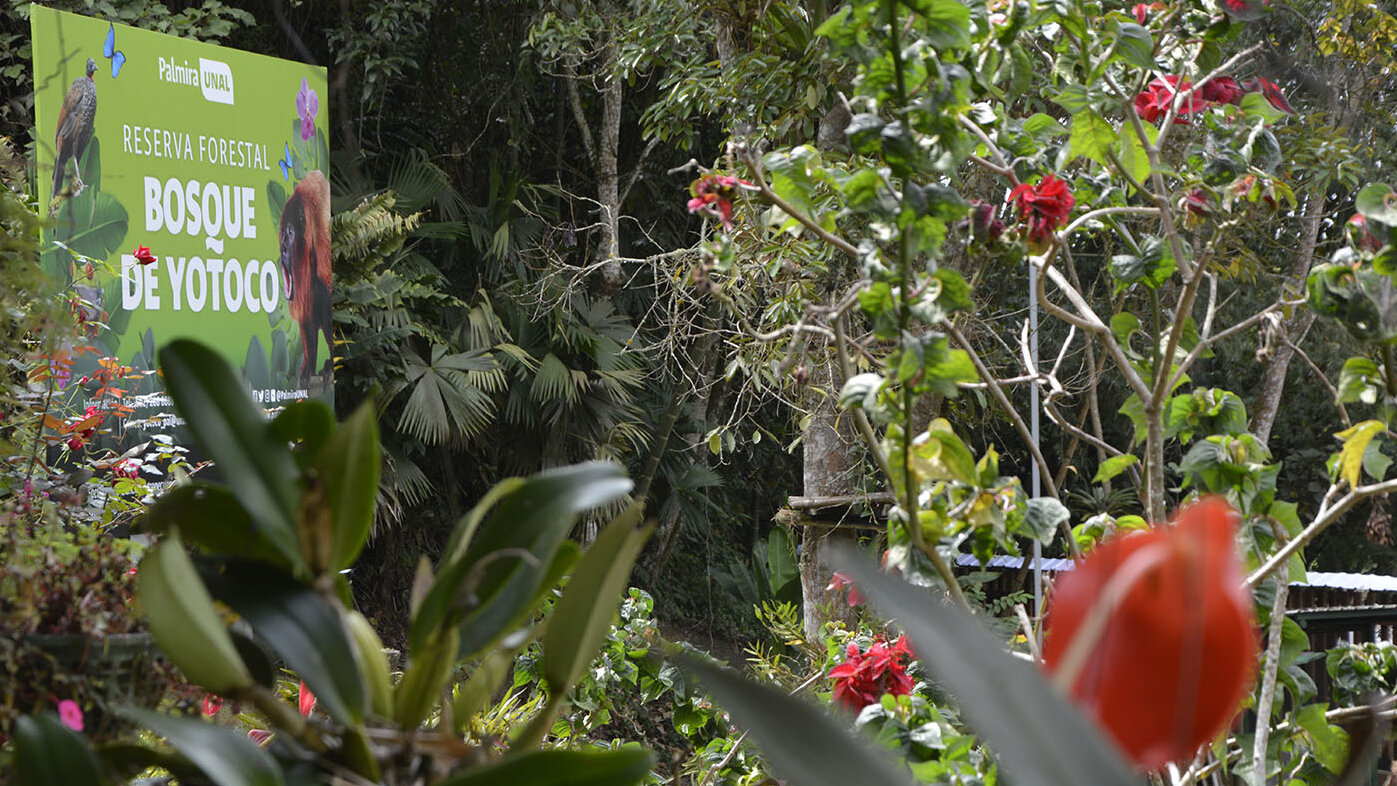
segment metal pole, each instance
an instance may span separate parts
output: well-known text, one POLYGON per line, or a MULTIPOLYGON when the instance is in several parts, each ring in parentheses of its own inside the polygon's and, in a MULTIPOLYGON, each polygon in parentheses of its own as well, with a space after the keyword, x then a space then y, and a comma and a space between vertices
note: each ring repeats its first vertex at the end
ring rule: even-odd
MULTIPOLYGON (((1038 307, 1036 300, 1038 269, 1030 261, 1029 268, 1029 285, 1028 298, 1030 351, 1032 365, 1031 374, 1036 375, 1039 364, 1038 307)), ((1036 539, 1033 544, 1033 554, 1034 619, 1037 624, 1042 619, 1042 545, 1036 539)), ((1030 385, 1030 433, 1035 450, 1040 450, 1040 391, 1035 379, 1030 385)), ((1037 461, 1031 461, 1031 498, 1037 498, 1041 492, 1040 470, 1037 461)))

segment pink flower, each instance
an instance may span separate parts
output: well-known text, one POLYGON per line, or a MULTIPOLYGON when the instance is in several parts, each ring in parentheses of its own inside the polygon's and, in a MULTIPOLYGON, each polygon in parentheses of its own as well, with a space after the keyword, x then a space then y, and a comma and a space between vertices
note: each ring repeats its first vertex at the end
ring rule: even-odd
POLYGON ((1007 198, 1017 204, 1021 220, 1028 224, 1030 240, 1036 244, 1046 243, 1055 231, 1064 224, 1076 201, 1065 183, 1049 173, 1036 185, 1024 183, 1014 188, 1007 198))
POLYGON ((298 116, 301 121, 301 137, 303 141, 309 141, 315 134, 314 119, 318 112, 318 97, 315 91, 308 86, 307 80, 303 77, 301 85, 296 97, 296 105, 298 116))
POLYGON ((828 675, 834 682, 833 698, 855 712, 879 700, 883 694, 905 695, 911 692, 914 682, 905 669, 912 656, 903 636, 890 644, 881 638, 875 639, 866 652, 861 652, 857 644, 849 643, 845 662, 832 668, 828 675))
POLYGON ((260 747, 265 747, 270 741, 275 734, 269 730, 253 728, 247 732, 248 738, 260 747))
POLYGON ((66 727, 74 731, 80 732, 83 731, 84 725, 83 713, 77 703, 70 699, 66 699, 59 702, 58 709, 61 723, 66 727))
POLYGON ((299 685, 298 702, 298 708, 301 715, 308 717, 315 707, 316 699, 314 695, 307 687, 302 680, 299 685))
POLYGON ((123 459, 114 465, 112 470, 114 478, 119 478, 134 479, 138 477, 139 473, 140 462, 134 459, 123 459))
POLYGON ((222 698, 214 694, 205 694, 203 699, 201 708, 202 714, 206 717, 210 717, 216 715, 221 709, 224 703, 222 698))

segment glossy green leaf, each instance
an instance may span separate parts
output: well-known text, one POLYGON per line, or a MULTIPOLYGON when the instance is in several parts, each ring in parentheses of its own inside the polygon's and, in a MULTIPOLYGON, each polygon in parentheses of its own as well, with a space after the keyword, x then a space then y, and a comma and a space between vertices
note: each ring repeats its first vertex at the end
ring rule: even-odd
POLYGON ((497 786, 502 783, 511 786, 628 786, 642 781, 653 766, 654 756, 639 746, 628 745, 614 750, 554 750, 532 751, 510 756, 496 763, 474 768, 440 782, 437 786, 497 786))
MULTIPOLYGON (((511 594, 502 597, 501 601, 484 610, 482 614, 469 618, 469 624, 462 625, 459 631, 461 658, 477 656, 524 623, 537 609, 546 594, 556 587, 577 562, 581 551, 575 542, 566 539, 560 546, 546 570, 536 571, 539 578, 534 584, 532 592, 515 597, 511 594)), ((528 582, 521 582, 519 591, 528 586, 528 582)))
MULTIPOLYGON (((1372 183, 1361 189, 1355 198, 1355 208, 1368 219, 1378 221, 1391 226, 1397 226, 1397 196, 1387 184, 1381 183, 1372 183)), ((1256 94, 1264 104, 1264 97, 1256 94)))
POLYGON ((361 723, 365 714, 366 690, 355 656, 355 648, 337 611, 313 589, 266 565, 247 561, 233 561, 226 564, 222 573, 207 573, 205 580, 216 597, 244 617, 261 639, 293 669, 316 695, 320 707, 339 722, 351 727, 361 723))
POLYGON ((889 760, 871 742, 859 740, 850 733, 847 723, 837 721, 820 709, 768 684, 751 682, 721 667, 692 658, 684 658, 682 668, 697 675, 703 686, 729 713, 737 724, 747 729, 776 774, 786 782, 800 786, 850 786, 854 784, 878 784, 882 786, 910 786, 913 782, 907 774, 894 768, 889 760))
POLYGON ((1132 454, 1109 457, 1099 465, 1096 473, 1091 483, 1103 483, 1109 481, 1139 462, 1138 457, 1132 454))
POLYGON ((204 345, 180 338, 160 349, 160 362, 169 394, 201 447, 214 459, 222 476, 266 536, 288 560, 300 570, 304 564, 299 553, 294 516, 300 493, 298 486, 299 471, 287 445, 273 431, 228 362, 204 345))
POLYGON ((910 637, 916 657, 932 675, 958 698, 965 718, 996 752, 1006 773, 1018 786, 1066 786, 1071 783, 1097 786, 1141 786, 1143 779, 1134 774, 1110 741, 1077 708, 1053 691, 1039 670, 1008 655, 1002 646, 974 621, 926 591, 878 571, 864 556, 845 548, 834 555, 833 565, 850 577, 875 608, 898 621, 910 637))
POLYGON ((444 561, 414 618, 409 637, 409 650, 417 651, 439 630, 463 621, 463 638, 488 641, 503 632, 503 626, 518 615, 520 603, 533 597, 545 571, 578 516, 582 511, 612 502, 630 490, 632 484, 617 464, 593 462, 538 473, 503 497, 467 547, 463 556, 444 561))
POLYGON ((1070 513, 1064 504, 1053 497, 1039 497, 1028 500, 1023 521, 1035 539, 1049 545, 1054 538, 1061 524, 1069 519, 1070 513))
POLYGON ((372 401, 366 401, 333 432, 315 460, 314 466, 324 483, 332 519, 330 569, 337 571, 351 566, 366 543, 373 522, 382 460, 377 421, 372 401))
POLYGON ((46 712, 35 716, 21 715, 16 719, 13 733, 14 751, 14 772, 19 786, 99 786, 110 782, 102 775, 98 760, 89 748, 84 737, 66 727, 52 713, 46 712))
POLYGON ((1146 28, 1138 24, 1122 22, 1116 25, 1115 53, 1122 60, 1143 69, 1150 70, 1156 68, 1153 56, 1154 43, 1151 35, 1146 28))
POLYGON ((1106 166, 1110 165, 1109 153, 1117 144, 1118 136, 1112 124, 1093 111, 1088 110, 1074 114, 1071 125, 1070 146, 1072 158, 1085 157, 1106 166))
POLYGON ((282 786, 283 780, 280 770, 272 756, 247 739, 246 735, 235 730, 192 718, 173 716, 143 709, 122 708, 118 714, 160 735, 202 771, 216 786, 282 786))
POLYGON ((211 553, 255 559, 289 568, 290 564, 283 554, 260 529, 229 489, 218 485, 197 482, 178 486, 160 496, 141 519, 142 529, 164 533, 176 526, 188 541, 211 553))
POLYGON ((643 545, 653 531, 653 527, 637 528, 643 509, 640 504, 634 504, 598 534, 596 539, 583 555, 554 609, 543 641, 544 649, 541 668, 552 692, 566 693, 584 672, 602 647, 629 579, 632 566, 643 545))
POLYGON ((335 427, 334 414, 324 402, 313 400, 290 402, 271 422, 270 427, 277 437, 283 441, 295 445, 294 451, 300 466, 307 466, 312 458, 318 455, 335 427))

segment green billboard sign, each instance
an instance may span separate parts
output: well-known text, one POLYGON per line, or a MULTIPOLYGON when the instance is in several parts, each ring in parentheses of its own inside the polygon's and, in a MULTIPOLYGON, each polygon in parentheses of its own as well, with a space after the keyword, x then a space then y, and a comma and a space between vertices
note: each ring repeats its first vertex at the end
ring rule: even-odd
POLYGON ((43 265, 69 301, 89 345, 73 347, 71 375, 76 380, 113 364, 133 369, 140 382, 126 403, 134 410, 131 426, 170 408, 153 371, 157 349, 175 338, 194 338, 209 344, 243 370, 258 400, 270 408, 295 399, 330 395, 332 360, 326 70, 32 6, 31 15, 35 85, 36 142, 40 204, 50 219, 44 238, 43 265))

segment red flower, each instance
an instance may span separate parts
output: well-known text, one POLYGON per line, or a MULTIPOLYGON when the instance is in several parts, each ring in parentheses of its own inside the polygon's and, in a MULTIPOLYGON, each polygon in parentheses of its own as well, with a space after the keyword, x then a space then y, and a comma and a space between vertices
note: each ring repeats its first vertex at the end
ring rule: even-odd
POLYGON ((250 729, 247 733, 248 738, 260 747, 265 747, 270 741, 274 735, 271 731, 263 729, 250 729))
POLYGON ((883 694, 905 695, 911 692, 913 681, 905 669, 912 656, 903 636, 890 644, 880 638, 874 640, 867 652, 861 652, 857 644, 849 643, 845 662, 832 668, 828 675, 834 682, 833 697, 855 713, 879 700, 883 694))
POLYGON ((217 714, 221 709, 224 703, 222 698, 214 694, 205 694, 202 702, 201 711, 204 716, 209 717, 217 714))
POLYGON ((1237 104, 1245 93, 1232 77, 1221 76, 1209 80, 1201 84, 1196 94, 1205 101, 1217 103, 1232 104, 1237 104))
POLYGON ((66 442, 69 450, 75 452, 81 450, 84 446, 84 441, 79 435, 74 435, 69 437, 66 442))
POLYGON ((153 255, 149 247, 142 245, 138 245, 137 249, 132 253, 136 261, 143 266, 152 264, 157 261, 157 257, 153 255))
POLYGON ((1008 201, 1016 202, 1021 220, 1028 222, 1030 240, 1037 244, 1046 243, 1055 231, 1064 224, 1075 203, 1066 183, 1049 173, 1038 185, 1020 184, 1009 194, 1008 201))
POLYGON ((308 717, 315 707, 316 699, 314 695, 307 687, 303 681, 300 682, 298 697, 298 708, 301 715, 308 717))
POLYGON ((749 182, 730 176, 706 174, 691 183, 692 197, 687 204, 690 213, 702 212, 719 219, 726 231, 730 231, 733 225, 732 218, 734 207, 732 201, 741 186, 752 186, 749 182))
POLYGON ((1288 114, 1294 114, 1295 110, 1288 102, 1278 85, 1266 79, 1259 77, 1255 77, 1245 81, 1242 86, 1246 92, 1260 92, 1275 109, 1288 114))
POLYGON ((114 478, 121 478, 134 479, 138 477, 139 473, 140 462, 133 459, 123 459, 114 465, 112 471, 114 478))
POLYGON ((854 607, 862 604, 864 600, 857 588, 847 576, 840 572, 834 572, 830 581, 826 588, 826 592, 837 592, 847 587, 849 591, 847 600, 849 607, 854 607))
POLYGON ((1049 670, 1076 669, 1071 691, 1074 700, 1094 717, 1141 768, 1155 771, 1170 762, 1185 761, 1231 723, 1252 684, 1259 640, 1250 592, 1245 588, 1234 546, 1235 514, 1221 498, 1209 498, 1183 509, 1173 525, 1116 537, 1101 545, 1056 584, 1046 618, 1045 661, 1049 670), (1096 636, 1085 630, 1087 621, 1094 618, 1103 623, 1096 636), (1089 637, 1078 643, 1079 631, 1089 637))
MULTIPOLYGON (((1154 123, 1164 116, 1172 105, 1176 92, 1187 91, 1192 87, 1190 82, 1175 75, 1153 79, 1143 91, 1134 98, 1134 106, 1138 115, 1147 122, 1154 123)), ((1195 91, 1180 106, 1176 120, 1180 124, 1190 124, 1186 116, 1206 110, 1208 103, 1195 91)))
POLYGON ((1143 25, 1145 24, 1148 16, 1149 9, 1149 5, 1142 3, 1134 5, 1133 12, 1138 24, 1143 25))
POLYGON ((94 280, 95 268, 92 262, 88 261, 85 265, 84 270, 87 280, 94 280))

